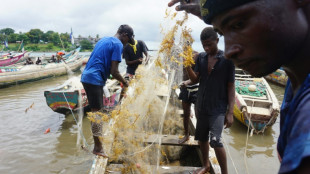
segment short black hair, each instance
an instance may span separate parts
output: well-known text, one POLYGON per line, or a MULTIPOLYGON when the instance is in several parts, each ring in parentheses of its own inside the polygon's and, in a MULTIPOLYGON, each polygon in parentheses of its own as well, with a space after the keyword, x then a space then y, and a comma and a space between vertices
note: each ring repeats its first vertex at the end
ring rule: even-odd
POLYGON ((132 37, 134 33, 133 34, 133 30, 129 25, 125 24, 122 24, 124 25, 120 25, 120 27, 118 29, 117 33, 120 34, 125 33, 128 35, 126 36, 132 37))
POLYGON ((200 38, 201 41, 209 39, 215 40, 219 37, 218 36, 213 27, 207 27, 203 29, 201 33, 200 38))

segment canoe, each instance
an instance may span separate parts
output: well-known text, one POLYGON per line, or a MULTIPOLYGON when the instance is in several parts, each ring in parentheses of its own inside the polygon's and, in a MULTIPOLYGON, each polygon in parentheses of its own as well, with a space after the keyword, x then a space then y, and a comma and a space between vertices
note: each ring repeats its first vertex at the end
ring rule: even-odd
POLYGON ((250 75, 240 69, 236 69, 235 82, 235 98, 234 113, 234 117, 238 120, 243 124, 247 126, 256 133, 263 133, 266 128, 272 126, 275 122, 279 114, 279 103, 275 95, 267 82, 264 78, 254 78, 250 75))
MULTIPOLYGON (((80 76, 74 77, 68 80, 63 84, 57 87, 44 91, 44 97, 45 95, 47 105, 55 112, 59 113, 64 114, 70 113, 72 111, 76 111, 83 108, 87 111, 89 110, 87 97, 84 89, 80 81, 80 76)), ((121 88, 118 84, 116 80, 108 80, 106 85, 108 88, 111 96, 103 96, 104 109, 113 109, 118 103, 120 96, 121 88)))
POLYGON ((25 55, 26 51, 25 52, 17 54, 11 57, 8 56, 8 55, 4 57, 3 56, 0 60, 0 67, 5 66, 11 65, 14 64, 20 60, 25 55))
POLYGON ((288 78, 288 77, 284 70, 280 69, 279 69, 274 72, 266 76, 265 75, 265 79, 278 85, 282 86, 286 86, 288 78))
POLYGON ((33 65, 20 65, 12 66, 0 67, 0 88, 7 87, 11 85, 19 84, 31 81, 34 81, 50 77, 58 76, 66 74, 69 72, 76 71, 80 69, 82 65, 83 59, 83 57, 79 56, 77 51, 76 53, 72 55, 67 59, 66 63, 63 62, 59 63, 51 63, 39 65, 31 64, 33 65))

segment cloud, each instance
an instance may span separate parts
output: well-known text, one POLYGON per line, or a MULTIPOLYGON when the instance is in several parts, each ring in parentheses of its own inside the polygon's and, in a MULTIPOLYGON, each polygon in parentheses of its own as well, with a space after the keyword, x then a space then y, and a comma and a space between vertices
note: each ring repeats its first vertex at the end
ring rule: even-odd
MULTIPOLYGON (((160 25, 164 22, 165 10, 168 9, 174 12, 174 7, 170 8, 166 7, 169 0, 114 0, 110 1, 106 0, 21 0, 8 0, 2 2, 0 8, 2 15, 0 19, 0 29, 9 27, 13 29, 17 32, 27 32, 31 29, 40 29, 45 32, 51 30, 62 33, 70 33, 72 27, 72 29, 75 37, 80 36, 91 36, 95 37, 97 34, 101 37, 106 36, 111 36, 115 34, 118 27, 122 24, 128 24, 132 26, 135 32, 136 38, 147 41, 158 42, 161 40, 162 36, 160 33, 160 25)), ((206 25, 198 18, 191 15, 187 24, 193 31, 193 36, 196 41, 199 42, 199 36, 201 31, 206 25)))

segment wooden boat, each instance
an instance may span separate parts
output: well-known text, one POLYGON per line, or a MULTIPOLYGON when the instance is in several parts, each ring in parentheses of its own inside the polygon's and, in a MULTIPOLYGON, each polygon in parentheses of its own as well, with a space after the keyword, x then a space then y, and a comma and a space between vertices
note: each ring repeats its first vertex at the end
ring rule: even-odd
POLYGON ((34 81, 50 77, 63 75, 66 74, 71 71, 75 71, 80 69, 82 65, 83 59, 84 58, 80 56, 79 57, 78 52, 76 52, 70 56, 67 60, 66 63, 62 62, 58 63, 51 63, 39 65, 31 64, 33 65, 20 65, 12 66, 0 67, 0 88, 6 87, 12 85, 19 84, 31 81, 34 81))
MULTIPOLYGON (((63 58, 66 62, 67 59, 70 59, 73 54, 75 54, 75 53, 80 51, 80 47, 77 48, 69 52, 64 55, 63 54, 63 58)), ((46 56, 44 53, 41 57, 40 55, 40 58, 43 64, 51 63, 51 60, 52 56, 46 56)), ((16 63, 18 63, 22 64, 25 63, 26 59, 27 58, 29 57, 35 64, 35 60, 36 61, 38 56, 26 56, 22 58, 16 63)), ((53 56, 55 56, 55 60, 57 60, 56 55, 53 56)), ((32 51, 30 52, 26 52, 30 54, 32 51)))
POLYGON ((286 86, 288 78, 288 77, 284 70, 280 69, 279 69, 274 72, 266 76, 265 75, 266 80, 267 80, 281 86, 286 86))
POLYGON ((250 75, 240 69, 236 69, 235 82, 235 87, 236 91, 235 95, 234 116, 243 124, 247 126, 256 133, 262 133, 268 127, 272 126, 275 122, 279 114, 279 104, 277 99, 275 95, 269 85, 264 78, 254 78, 250 75))
POLYGON ((0 59, 4 59, 8 57, 6 56, 8 56, 12 53, 14 52, 8 52, 10 53, 5 53, 0 55, 0 59))
MULTIPOLYGON (((143 137, 145 145, 150 144, 158 144, 160 138, 161 145, 168 146, 189 146, 194 148, 194 151, 191 153, 197 153, 199 157, 200 162, 202 163, 202 156, 201 152, 199 148, 198 141, 196 141, 192 135, 187 142, 180 144, 178 143, 180 136, 178 135, 157 135, 159 134, 146 135, 141 133, 141 134, 134 135, 132 139, 139 138, 143 137)), ((120 171, 125 166, 122 164, 116 164, 112 162, 108 163, 108 158, 103 158, 97 155, 94 160, 91 168, 89 174, 112 173, 124 173, 120 171)), ((171 166, 157 165, 159 166, 153 165, 145 165, 142 167, 147 168, 148 173, 191 173, 196 170, 201 167, 185 166, 171 166)), ((217 160, 213 148, 210 148, 209 159, 211 166, 209 173, 212 174, 220 174, 221 172, 218 161, 217 160)), ((110 152, 112 148, 114 140, 114 133, 110 129, 106 129, 103 134, 107 136, 105 138, 106 140, 104 146, 106 151, 110 152)), ((169 102, 170 96, 171 91, 167 90, 163 90, 160 92, 156 92, 156 95, 160 97, 160 98, 164 97, 167 102, 169 102)), ((190 125, 191 135, 195 131, 196 127, 196 117, 194 116, 190 118, 190 125)), ((179 114, 183 114, 180 112, 175 112, 175 116, 179 117, 179 114)), ((181 91, 178 89, 174 92, 178 93, 181 91)), ((194 107, 191 107, 193 114, 194 107)))
POLYGON ((5 56, 0 59, 0 67, 5 66, 11 65, 14 64, 20 60, 25 55, 26 51, 25 52, 14 55, 11 57, 8 55, 5 56))
MULTIPOLYGON (((62 114, 66 114, 72 111, 76 111, 79 109, 83 108, 88 111, 88 103, 86 94, 80 81, 80 76, 76 77, 74 77, 69 79, 63 84, 57 87, 44 91, 44 95, 46 99, 47 105, 54 111, 62 114)), ((108 88, 111 95, 112 96, 106 97, 104 95, 103 105, 104 103, 104 109, 111 109, 115 107, 119 100, 120 96, 121 88, 116 80, 108 80, 106 85, 108 88)))

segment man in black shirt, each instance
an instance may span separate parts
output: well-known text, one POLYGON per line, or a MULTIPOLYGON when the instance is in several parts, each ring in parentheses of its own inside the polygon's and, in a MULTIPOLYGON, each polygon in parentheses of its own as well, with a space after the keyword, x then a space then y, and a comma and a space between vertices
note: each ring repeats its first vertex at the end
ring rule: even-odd
POLYGON ((124 48, 123 53, 123 58, 125 58, 127 66, 127 74, 128 76, 132 76, 135 75, 135 72, 139 65, 142 64, 143 60, 143 54, 145 55, 146 59, 145 61, 147 62, 148 60, 148 55, 147 48, 145 44, 142 40, 135 40, 135 43, 133 44, 128 43, 124 48))
POLYGON ((233 122, 233 113, 235 90, 234 82, 235 74, 235 68, 233 64, 230 60, 225 59, 223 51, 219 50, 217 46, 219 40, 217 34, 212 27, 207 27, 201 32, 200 39, 205 52, 200 53, 197 58, 194 71, 190 67, 186 68, 191 81, 194 83, 199 83, 199 88, 195 105, 196 109, 197 122, 195 135, 195 139, 198 140, 203 156, 203 167, 196 173, 204 173, 210 170, 210 165, 208 160, 209 152, 209 138, 210 140, 210 146, 214 148, 218 160, 223 174, 228 174, 227 167, 226 153, 221 140, 221 136, 223 127, 227 128, 231 126, 233 122))

